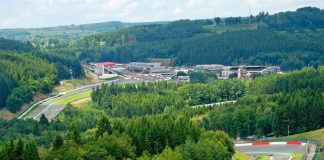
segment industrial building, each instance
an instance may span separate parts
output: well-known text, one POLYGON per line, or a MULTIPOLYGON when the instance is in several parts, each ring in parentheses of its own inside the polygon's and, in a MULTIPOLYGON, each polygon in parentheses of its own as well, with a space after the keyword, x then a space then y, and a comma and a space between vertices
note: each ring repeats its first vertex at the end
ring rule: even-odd
POLYGON ((243 65, 239 66, 226 66, 218 64, 208 64, 206 65, 198 65, 194 68, 197 70, 200 70, 207 71, 211 72, 217 75, 218 78, 223 79, 227 79, 232 74, 237 74, 237 77, 240 78, 245 78, 249 79, 253 77, 251 76, 254 74, 261 74, 265 75, 270 74, 275 74, 279 72, 280 72, 280 68, 276 66, 247 66, 243 65))
POLYGON ((232 74, 236 73, 238 76, 238 78, 245 78, 249 79, 253 77, 251 76, 254 74, 261 74, 265 75, 272 74, 278 74, 276 73, 280 72, 280 68, 275 66, 227 66, 223 68, 221 78, 225 79, 229 78, 229 75, 232 74))
POLYGON ((130 71, 140 72, 147 73, 162 73, 167 72, 167 70, 165 66, 161 66, 163 65, 160 63, 153 63, 137 62, 132 62, 127 65, 127 69, 130 71))

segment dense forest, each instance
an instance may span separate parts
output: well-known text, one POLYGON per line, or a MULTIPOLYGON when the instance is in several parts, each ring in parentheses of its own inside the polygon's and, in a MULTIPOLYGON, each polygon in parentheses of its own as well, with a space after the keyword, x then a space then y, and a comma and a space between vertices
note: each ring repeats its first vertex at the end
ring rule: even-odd
POLYGON ((221 107, 211 111, 209 115, 203 119, 202 124, 205 128, 213 130, 216 129, 223 130, 232 136, 240 136, 245 137, 252 134, 261 135, 269 135, 273 134, 277 136, 281 136, 289 134, 294 134, 308 131, 318 129, 324 126, 324 112, 320 112, 324 110, 324 87, 323 83, 324 79, 324 68, 320 67, 319 69, 310 68, 306 68, 300 71, 296 71, 288 74, 259 77, 247 84, 247 96, 241 99, 234 105, 226 107, 221 107))
POLYGON ((93 101, 80 108, 69 105, 62 111, 64 115, 49 123, 44 115, 39 121, 29 120, 22 120, 0 121, 0 127, 4 129, 0 130, 0 157, 35 157, 35 159, 99 159, 103 157, 110 159, 171 159, 230 159, 234 153, 232 138, 254 135, 265 136, 281 136, 303 132, 320 128, 324 126, 323 111, 324 102, 323 91, 324 67, 316 69, 311 67, 281 75, 262 76, 249 81, 234 79, 226 81, 218 80, 206 83, 194 83, 182 84, 167 82, 117 85, 104 85, 100 88, 94 88, 91 96, 93 101), (237 100, 236 104, 228 104, 223 106, 193 107, 198 104, 203 104, 223 101, 228 100, 237 100))
POLYGON ((116 117, 130 117, 151 114, 160 114, 168 110, 172 113, 172 110, 178 110, 188 106, 192 106, 196 105, 234 100, 245 95, 245 88, 243 83, 239 80, 233 80, 226 81, 216 81, 206 84, 183 84, 183 85, 171 83, 163 82, 156 84, 144 84, 138 85, 126 84, 125 87, 114 85, 105 85, 100 89, 97 88, 92 94, 92 99, 96 107, 106 110, 109 115, 116 117))
POLYGON ((30 42, 22 42, 13 40, 9 40, 1 38, 0 41, 0 91, 1 89, 0 98, 0 108, 7 107, 8 111, 15 112, 19 111, 24 103, 29 103, 33 98, 33 94, 37 92, 49 93, 54 85, 58 84, 59 80, 65 79, 69 79, 70 77, 79 78, 83 76, 83 68, 79 60, 74 55, 70 55, 62 50, 58 51, 53 50, 47 51, 34 48, 30 42))
POLYGON ((284 70, 289 70, 300 69, 306 66, 315 66, 322 65, 324 61, 323 50, 324 39, 323 24, 324 11, 317 8, 306 7, 298 9, 294 12, 285 12, 272 15, 262 12, 255 16, 241 17, 218 18, 202 20, 183 20, 171 22, 163 25, 159 25, 137 26, 111 32, 97 34, 92 36, 86 37, 69 44, 70 47, 76 48, 82 52, 80 59, 88 58, 93 61, 115 61, 119 62, 146 61, 150 58, 171 58, 174 65, 214 64, 216 63, 228 65, 250 64, 255 65, 278 65, 284 70), (105 45, 100 45, 99 42, 105 42, 105 45))

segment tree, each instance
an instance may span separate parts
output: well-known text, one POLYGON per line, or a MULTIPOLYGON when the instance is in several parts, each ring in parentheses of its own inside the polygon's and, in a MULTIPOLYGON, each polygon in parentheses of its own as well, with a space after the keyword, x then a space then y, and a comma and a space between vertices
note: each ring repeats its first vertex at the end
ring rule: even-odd
POLYGON ((80 63, 77 59, 73 59, 75 60, 72 60, 71 65, 72 73, 72 77, 75 78, 79 78, 83 76, 84 74, 83 68, 80 63))
POLYGON ((63 145, 63 140, 61 136, 59 135, 57 135, 54 140, 53 145, 53 150, 59 150, 63 145))
POLYGON ((219 17, 215 17, 217 18, 214 18, 215 23, 218 25, 220 25, 221 22, 221 18, 219 17))
POLYGON ((15 159, 18 160, 23 160, 23 155, 25 151, 25 147, 23 141, 20 139, 19 139, 15 146, 14 151, 15 159))
POLYGON ((15 160, 15 153, 14 155, 15 145, 13 139, 10 140, 10 141, 4 144, 5 145, 1 147, 0 150, 0 159, 9 160, 15 160))
POLYGON ((177 72, 177 76, 186 76, 188 75, 184 72, 182 71, 178 71, 180 72, 177 72))
POLYGON ((96 136, 97 138, 101 136, 105 133, 108 132, 106 133, 110 134, 112 133, 112 129, 110 123, 110 122, 107 117, 102 117, 99 122, 97 128, 96 132, 96 136))
POLYGON ((31 141, 27 142, 25 147, 25 151, 23 155, 23 158, 26 160, 40 160, 40 157, 39 156, 37 147, 34 141, 31 141))
POLYGON ((183 160, 183 158, 181 154, 182 153, 180 153, 177 151, 172 150, 172 147, 171 149, 168 145, 163 151, 162 153, 152 159, 155 160, 171 160, 169 159, 176 160, 183 160))
POLYGON ((49 121, 48 120, 44 114, 41 114, 40 120, 39 123, 43 125, 47 125, 48 126, 49 125, 49 121))
POLYGON ((80 132, 78 128, 79 127, 73 126, 70 132, 71 132, 72 139, 75 143, 79 144, 81 141, 80 132))
POLYGON ((233 73, 229 74, 229 76, 230 79, 237 78, 238 78, 238 74, 236 73, 233 73))
POLYGON ((23 100, 19 97, 18 97, 15 95, 11 95, 7 100, 6 105, 9 111, 14 113, 15 112, 19 111, 20 110, 23 103, 23 100))

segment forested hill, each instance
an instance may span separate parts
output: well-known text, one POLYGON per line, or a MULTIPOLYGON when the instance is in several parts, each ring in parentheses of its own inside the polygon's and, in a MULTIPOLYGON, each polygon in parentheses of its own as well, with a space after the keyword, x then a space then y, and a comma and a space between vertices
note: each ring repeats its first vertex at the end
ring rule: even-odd
POLYGON ((33 40, 35 42, 42 42, 47 41, 51 39, 58 40, 67 40, 79 38, 84 36, 88 36, 100 32, 112 31, 112 30, 125 28, 133 26, 152 24, 162 24, 166 22, 158 22, 136 23, 125 23, 118 21, 113 21, 109 22, 105 22, 88 24, 79 25, 61 26, 54 27, 38 28, 32 28, 26 29, 28 28, 14 29, 0 29, 0 37, 5 37, 3 38, 25 41, 29 40, 29 41, 33 40))
POLYGON ((89 58, 95 61, 115 61, 119 62, 144 61, 148 58, 172 58, 174 65, 189 65, 209 63, 217 63, 229 65, 241 64, 264 65, 279 65, 285 70, 299 69, 305 66, 316 66, 324 63, 324 29, 324 11, 317 8, 308 7, 298 9, 293 12, 285 12, 272 15, 262 12, 255 16, 245 17, 240 17, 218 18, 202 20, 182 20, 176 21, 162 25, 155 25, 137 26, 110 32, 102 33, 87 37, 68 45, 82 51, 83 58, 89 58), (102 44, 98 42, 106 42, 102 44))
POLYGON ((47 93, 51 91, 52 87, 62 79, 68 79, 72 76, 76 78, 83 76, 83 69, 79 60, 76 59, 74 55, 62 50, 59 51, 55 50, 48 51, 35 48, 28 42, 22 42, 0 38, 0 109, 6 106, 8 110, 12 112, 16 112, 20 110, 23 103, 29 103, 33 98, 33 93, 40 92, 47 93), (72 75, 70 75, 70 70, 72 71, 72 75))
POLYGON ((22 42, 13 40, 5 39, 1 37, 0 38, 0 50, 14 51, 23 52, 28 52, 34 49, 34 48, 30 42, 22 42))

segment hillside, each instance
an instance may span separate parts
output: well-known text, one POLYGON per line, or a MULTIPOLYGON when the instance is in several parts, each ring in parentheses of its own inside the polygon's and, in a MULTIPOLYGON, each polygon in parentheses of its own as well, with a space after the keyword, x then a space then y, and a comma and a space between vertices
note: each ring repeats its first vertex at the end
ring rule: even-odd
POLYGON ((47 93, 51 92, 53 86, 63 79, 68 79, 72 77, 77 78, 84 77, 83 69, 79 61, 74 57, 76 56, 63 50, 57 51, 53 50, 49 51, 41 50, 35 48, 28 42, 24 42, 0 38, 0 110, 6 107, 9 111, 14 113, 20 111, 23 104, 28 103, 33 100, 33 95, 38 92, 47 93), (70 74, 71 70, 73 74, 70 74))
POLYGON ((308 132, 297 134, 289 136, 287 137, 290 138, 309 138, 309 139, 318 141, 320 146, 324 146, 324 128, 323 128, 321 129, 320 129, 308 132))
POLYGON ((163 58, 172 59, 174 65, 186 65, 219 63, 229 65, 245 64, 258 65, 279 65, 285 70, 289 70, 300 69, 305 66, 317 66, 323 64, 324 60, 324 37, 324 22, 323 24, 324 11, 317 8, 305 7, 292 12, 285 12, 272 15, 262 12, 256 16, 246 17, 240 17, 218 18, 202 20, 180 20, 161 25, 137 26, 105 33, 101 33, 86 37, 68 44, 71 47, 76 48, 93 61, 115 61, 120 62, 145 61, 149 58, 163 58), (105 44, 101 44, 98 42, 105 42, 105 44))
POLYGON ((87 24, 80 25, 60 26, 55 27, 37 28, 30 28, 4 29, 0 29, 0 37, 3 37, 7 39, 11 39, 25 41, 29 40, 36 42, 40 41, 43 42, 50 40, 50 39, 55 40, 66 40, 75 39, 101 32, 105 32, 129 27, 134 26, 150 24, 162 24, 166 22, 158 22, 136 23, 125 23, 118 21, 110 21, 112 22, 107 22, 87 24))

